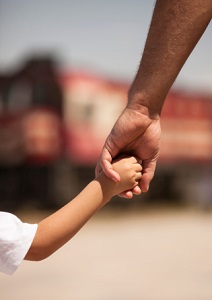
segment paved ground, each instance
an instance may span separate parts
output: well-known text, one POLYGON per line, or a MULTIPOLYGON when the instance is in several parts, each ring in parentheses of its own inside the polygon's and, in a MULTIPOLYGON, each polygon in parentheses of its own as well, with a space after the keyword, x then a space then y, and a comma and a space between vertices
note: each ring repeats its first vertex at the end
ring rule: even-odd
MULTIPOLYGON (((206 213, 188 210, 153 210, 143 212, 110 212, 104 211, 90 221, 75 238, 50 258, 38 263, 24 262, 13 277, 0 274, 0 300, 61 300, 65 299, 82 300, 212 300, 212 213, 206 213)), ((31 215, 24 215, 24 219, 33 220, 31 215)), ((35 214, 33 218, 37 220, 42 216, 35 214)))

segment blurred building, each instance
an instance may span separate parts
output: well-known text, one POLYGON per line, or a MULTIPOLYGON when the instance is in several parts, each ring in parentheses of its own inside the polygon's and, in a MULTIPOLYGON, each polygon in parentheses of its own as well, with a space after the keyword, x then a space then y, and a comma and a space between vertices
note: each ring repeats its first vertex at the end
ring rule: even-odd
MULTIPOLYGON (((87 72, 78 72, 60 73, 56 71, 54 59, 47 57, 36 57, 27 61, 23 67, 13 74, 0 75, 0 204, 10 203, 14 206, 26 201, 30 202, 34 199, 46 206, 56 203, 60 205, 64 204, 82 189, 86 183, 94 177, 94 168, 105 140, 118 116, 126 104, 129 83, 115 81, 87 72)), ((203 95, 175 91, 171 91, 168 96, 162 114, 162 146, 157 171, 149 192, 143 197, 150 202, 156 199, 182 199, 182 201, 196 201, 200 200, 205 204, 211 203, 212 193, 211 185, 212 175, 211 169, 212 161, 212 99, 203 95)))

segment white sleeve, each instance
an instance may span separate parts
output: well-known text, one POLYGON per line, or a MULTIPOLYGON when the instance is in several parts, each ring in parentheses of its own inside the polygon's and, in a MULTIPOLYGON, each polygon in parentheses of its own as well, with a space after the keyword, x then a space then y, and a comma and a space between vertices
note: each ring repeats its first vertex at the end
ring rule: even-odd
POLYGON ((9 213, 4 212, 0 212, 0 271, 9 275, 12 275, 16 270, 23 260, 30 247, 36 233, 37 229, 37 224, 32 224, 24 223, 14 215, 9 213))

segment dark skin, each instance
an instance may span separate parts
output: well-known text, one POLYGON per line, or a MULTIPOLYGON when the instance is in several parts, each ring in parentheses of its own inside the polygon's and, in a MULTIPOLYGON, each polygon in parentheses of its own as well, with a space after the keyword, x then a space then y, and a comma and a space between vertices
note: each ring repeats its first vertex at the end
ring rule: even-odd
POLYGON ((135 155, 142 163, 143 175, 140 181, 140 185, 130 191, 126 191, 122 196, 127 197, 132 197, 132 194, 139 194, 142 192, 147 192, 151 181, 154 176, 157 160, 159 155, 161 134, 160 121, 160 115, 166 97, 172 85, 184 64, 204 32, 211 20, 212 16, 212 0, 157 0, 153 14, 151 23, 144 50, 138 70, 130 89, 128 99, 128 104, 116 122, 111 132, 107 138, 98 162, 96 168, 96 174, 103 170, 107 176, 115 181, 119 181, 119 176, 113 169, 111 165, 112 159, 120 153, 129 153, 135 155))

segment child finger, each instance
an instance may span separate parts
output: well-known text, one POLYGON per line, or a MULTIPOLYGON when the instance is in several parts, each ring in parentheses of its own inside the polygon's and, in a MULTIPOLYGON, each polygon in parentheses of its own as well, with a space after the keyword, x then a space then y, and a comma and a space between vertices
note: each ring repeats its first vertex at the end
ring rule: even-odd
POLYGON ((133 156, 131 156, 130 159, 131 163, 134 163, 135 164, 139 162, 139 159, 137 157, 133 156))
POLYGON ((134 177, 136 177, 136 181, 140 180, 142 177, 142 173, 140 172, 136 172, 136 176, 134 177))
POLYGON ((135 165, 135 170, 139 172, 142 171, 142 166, 138 163, 136 164, 135 165))

